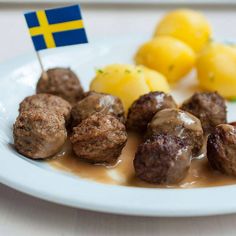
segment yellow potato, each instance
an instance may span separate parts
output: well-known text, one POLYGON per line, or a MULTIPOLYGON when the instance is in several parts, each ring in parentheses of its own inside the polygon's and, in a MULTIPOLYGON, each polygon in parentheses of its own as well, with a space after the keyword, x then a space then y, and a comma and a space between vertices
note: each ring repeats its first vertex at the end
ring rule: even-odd
POLYGON ((224 45, 219 43, 212 43, 207 46, 204 49, 200 54, 198 58, 196 63, 198 78, 200 85, 203 89, 210 91, 217 91, 226 98, 236 98, 236 48, 228 45, 224 45))
POLYGON ((203 15, 198 12, 192 10, 184 9, 179 9, 181 10, 176 10, 169 13, 164 17, 158 25, 155 32, 154 36, 167 35, 172 36, 181 40, 190 46, 196 52, 200 51, 206 43, 210 40, 211 36, 211 27, 207 20, 203 15))
POLYGON ((151 70, 142 66, 125 65, 119 64, 113 64, 115 65, 110 65, 101 70, 98 70, 96 76, 93 80, 90 85, 90 89, 99 92, 108 93, 119 97, 122 101, 126 111, 137 98, 142 95, 151 91, 158 91, 169 92, 170 90, 168 83, 165 77, 159 73, 151 70))
POLYGON ((147 67, 157 71, 165 75, 168 81, 172 83, 176 82, 188 73, 194 66, 196 57, 194 51, 187 45, 181 41, 175 38, 167 36, 160 36, 148 42, 141 46, 136 55, 135 60, 137 64, 145 65, 147 67))

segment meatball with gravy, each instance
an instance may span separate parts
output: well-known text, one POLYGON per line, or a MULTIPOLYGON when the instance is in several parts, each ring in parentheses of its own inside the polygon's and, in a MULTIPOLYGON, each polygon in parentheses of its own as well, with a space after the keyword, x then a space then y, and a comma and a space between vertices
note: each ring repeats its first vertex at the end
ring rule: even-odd
POLYGON ((224 98, 220 96, 217 92, 198 92, 200 93, 195 93, 193 96, 183 103, 180 109, 181 109, 190 113, 199 118, 202 124, 203 129, 205 134, 208 134, 213 131, 215 127, 219 124, 223 124, 227 123, 226 112, 226 106, 224 98))
POLYGON ((37 94, 35 95, 29 96, 24 99, 20 104, 19 111, 20 113, 24 111, 28 111, 38 109, 44 109, 52 111, 54 111, 59 114, 63 115, 67 123, 69 121, 70 117, 71 107, 70 103, 60 97, 49 94, 37 94))
POLYGON ((229 125, 236 126, 236 122, 235 121, 228 124, 231 124, 229 125))
POLYGON ((14 144, 17 151, 27 157, 34 159, 44 159, 52 156, 56 154, 62 147, 66 140, 67 136, 65 125, 65 120, 63 116, 55 113, 55 112, 43 109, 38 109, 34 110, 33 109, 26 111, 22 111, 17 118, 13 128, 14 144))
POLYGON ((134 164, 135 172, 138 177, 143 180, 150 183, 161 184, 175 184, 181 181, 187 174, 190 167, 191 159, 191 149, 185 141, 178 137, 168 134, 158 134, 160 135, 155 135, 143 143, 139 145, 137 151, 135 155, 134 164))
POLYGON ((83 97, 83 89, 78 78, 74 72, 70 69, 66 68, 53 68, 48 70, 47 71, 47 72, 42 74, 37 84, 36 91, 38 93, 46 93, 56 95, 63 98, 64 99, 73 104, 82 99, 83 97))
POLYGON ((176 136, 184 140, 192 148, 193 158, 199 155, 204 143, 203 131, 200 120, 194 116, 187 112, 183 111, 179 109, 165 109, 156 113, 152 120, 148 126, 146 137, 149 138, 153 135, 160 134, 168 134, 176 136))
POLYGON ((221 124, 216 127, 213 132, 209 135, 207 145, 207 157, 210 164, 212 168, 217 170, 225 174, 232 175, 236 176, 236 127, 228 124, 221 124))
POLYGON ((155 91, 157 92, 151 92, 140 97, 133 103, 128 112, 127 123, 126 125, 128 129, 136 131, 141 133, 146 131, 147 126, 155 114, 157 112, 163 109, 168 108, 177 108, 177 106, 174 100, 171 95, 169 95, 163 92, 159 92, 155 91))
POLYGON ((92 163, 104 163, 113 164, 117 159, 120 155, 122 150, 126 143, 127 139, 127 135, 125 127, 118 119, 111 115, 100 113, 95 113, 82 121, 79 125, 73 128, 73 133, 70 139, 72 143, 73 150, 78 157, 92 163))
POLYGON ((75 104, 72 109, 71 113, 72 121, 72 125, 73 127, 81 123, 81 121, 85 119, 91 115, 97 112, 102 112, 100 113, 112 115, 114 116, 123 123, 125 122, 125 115, 124 108, 121 101, 118 97, 107 94, 100 93, 94 92, 87 92, 89 93, 85 94, 85 98, 75 104))

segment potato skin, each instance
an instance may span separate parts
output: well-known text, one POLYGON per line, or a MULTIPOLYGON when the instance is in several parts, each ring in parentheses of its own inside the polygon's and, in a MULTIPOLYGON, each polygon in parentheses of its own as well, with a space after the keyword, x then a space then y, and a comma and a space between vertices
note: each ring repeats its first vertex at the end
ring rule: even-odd
POLYGON ((161 73, 166 76, 168 82, 173 83, 177 82, 189 72, 190 72, 194 65, 195 65, 195 61, 196 57, 194 52, 188 45, 181 41, 175 38, 167 36, 160 36, 147 42, 141 46, 136 54, 135 59, 136 64, 145 66, 161 73))
POLYGON ((196 63, 197 75, 199 83, 201 88, 208 91, 217 91, 221 95, 226 98, 230 99, 236 97, 236 50, 233 46, 225 45, 218 43, 211 43, 206 46, 199 56, 196 63))
POLYGON ((142 95, 147 93, 151 91, 162 91, 167 93, 171 92, 170 91, 169 85, 165 77, 161 74, 155 71, 149 69, 142 66, 137 66, 121 64, 113 64, 106 67, 98 71, 95 77, 90 85, 90 90, 102 93, 107 93, 116 96, 120 98, 124 106, 126 112, 133 102, 137 99, 142 95))
POLYGON ((154 34, 154 37, 164 35, 168 35, 177 38, 182 41, 189 45, 195 52, 199 52, 204 46, 210 40, 212 32, 211 27, 206 18, 199 12, 187 9, 180 9, 178 10, 172 11, 167 14, 164 17, 158 25, 154 34))

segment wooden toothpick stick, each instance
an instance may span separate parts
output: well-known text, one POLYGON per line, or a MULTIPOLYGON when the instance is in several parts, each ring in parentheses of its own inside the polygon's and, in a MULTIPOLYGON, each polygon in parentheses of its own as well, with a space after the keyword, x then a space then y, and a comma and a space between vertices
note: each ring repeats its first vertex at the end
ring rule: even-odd
POLYGON ((48 79, 48 77, 47 73, 44 68, 42 63, 41 58, 38 51, 36 51, 36 54, 41 68, 42 72, 42 78, 46 80, 48 79))

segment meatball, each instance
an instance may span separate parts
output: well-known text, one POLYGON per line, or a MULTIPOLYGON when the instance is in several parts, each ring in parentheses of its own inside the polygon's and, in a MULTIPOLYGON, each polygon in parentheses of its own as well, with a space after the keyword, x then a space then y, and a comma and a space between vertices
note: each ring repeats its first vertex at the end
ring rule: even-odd
POLYGON ((231 124, 229 125, 236 126, 236 122, 232 122, 228 124, 231 124))
POLYGON ((177 106, 171 95, 166 94, 163 92, 151 92, 149 93, 144 95, 140 97, 133 103, 128 112, 127 123, 127 128, 135 131, 142 132, 146 131, 147 126, 155 114, 157 112, 163 109, 168 108, 177 108, 177 106))
POLYGON ((28 111, 34 109, 44 109, 52 111, 54 111, 59 114, 63 115, 67 123, 69 121, 70 117, 71 107, 70 103, 60 97, 49 94, 37 94, 35 95, 29 96, 24 99, 20 104, 19 111, 20 113, 24 111, 28 111))
POLYGON ((21 112, 18 117, 13 127, 14 145, 18 152, 30 158, 35 159, 44 159, 52 156, 56 154, 62 147, 66 140, 67 136, 65 125, 65 120, 62 115, 55 114, 55 112, 50 111, 43 109, 38 109, 34 110, 30 110, 21 112))
POLYGON ((83 89, 78 78, 75 73, 71 70, 66 68, 52 68, 54 69, 49 69, 46 74, 42 74, 37 84, 36 91, 38 93, 47 93, 59 96, 71 103, 73 104, 83 98, 83 89))
POLYGON ((180 138, 179 137, 167 134, 158 134, 160 135, 153 136, 138 146, 134 161, 134 166, 136 175, 141 179, 147 182, 158 184, 175 184, 181 181, 187 174, 190 167, 191 159, 191 150, 185 141, 180 138))
POLYGON ((105 114, 113 115, 123 123, 125 122, 125 114, 123 106, 121 101, 118 97, 106 94, 93 92, 88 92, 85 96, 85 98, 78 102, 74 105, 71 112, 72 122, 72 126, 77 126, 83 120, 93 114, 97 112, 101 112, 105 114))
POLYGON ((200 120, 194 116, 187 112, 183 111, 179 109, 173 109, 165 109, 157 112, 148 126, 146 137, 150 137, 155 134, 162 134, 160 133, 170 134, 179 137, 184 140, 188 145, 192 147, 193 157, 198 156, 202 148, 204 143, 204 139, 203 132, 200 120))
POLYGON ((82 121, 78 126, 73 128, 73 133, 70 139, 71 140, 73 149, 75 153, 79 158, 84 159, 92 163, 114 163, 120 155, 122 150, 126 143, 127 139, 127 135, 124 124, 117 119, 113 116, 106 114, 99 113, 95 113, 82 121))
POLYGON ((204 92, 200 93, 195 93, 193 96, 183 103, 180 109, 184 110, 194 115, 200 119, 205 134, 211 133, 218 124, 222 124, 227 123, 226 112, 226 106, 224 98, 220 96, 217 92, 204 92))
POLYGON ((207 157, 210 164, 212 168, 217 170, 225 174, 232 175, 236 176, 236 127, 231 125, 225 124, 221 124, 216 127, 213 132, 209 135, 207 145, 207 157))

